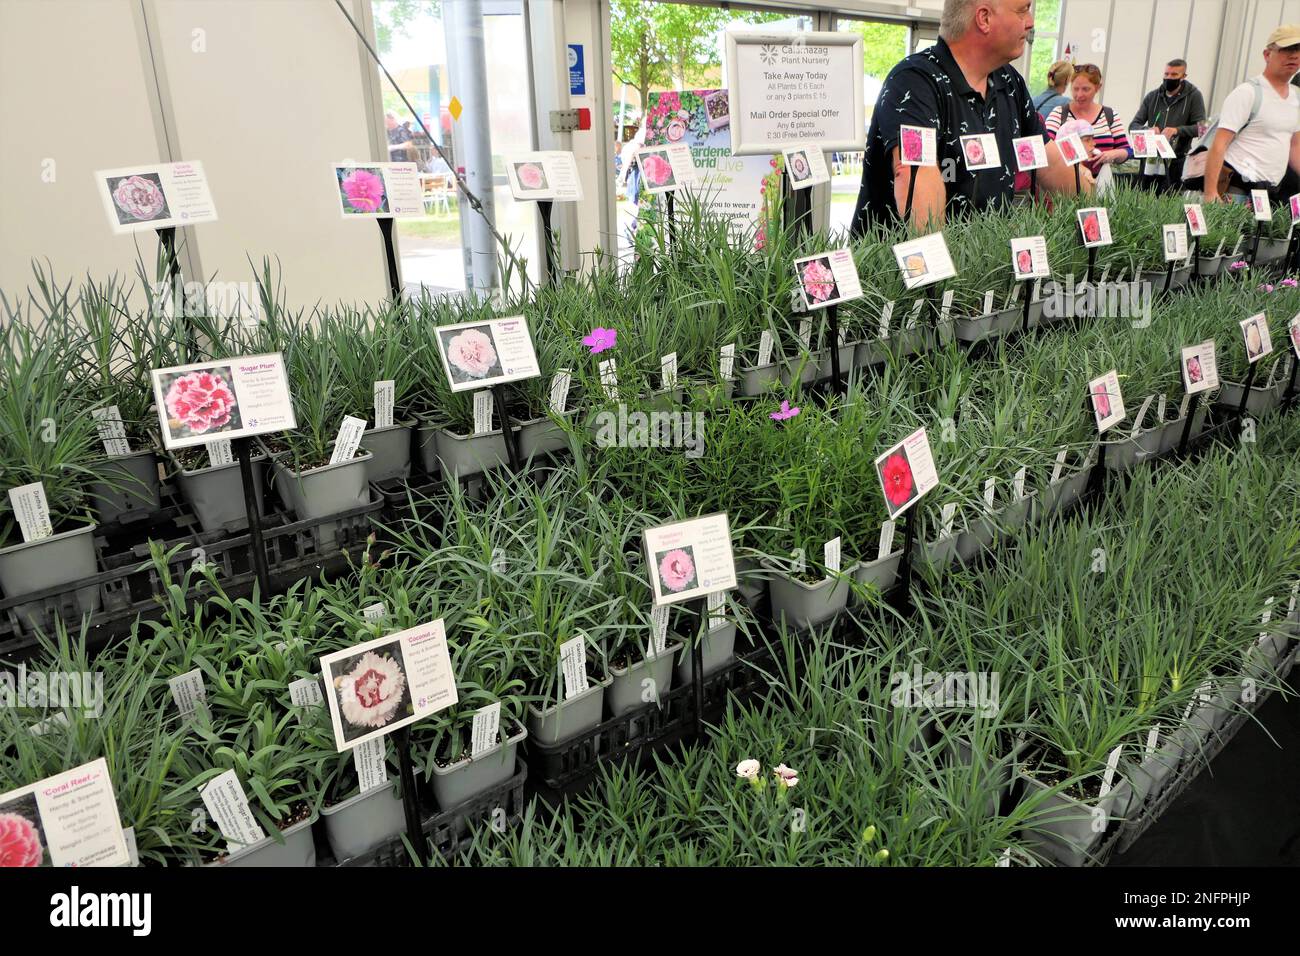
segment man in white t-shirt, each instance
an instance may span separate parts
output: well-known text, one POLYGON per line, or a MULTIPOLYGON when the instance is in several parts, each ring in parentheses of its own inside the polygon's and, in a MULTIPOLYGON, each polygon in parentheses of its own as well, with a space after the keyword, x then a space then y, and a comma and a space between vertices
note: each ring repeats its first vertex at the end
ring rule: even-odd
POLYGON ((1232 89, 1224 102, 1215 139, 1209 148, 1205 172, 1205 202, 1240 201, 1253 189, 1266 189, 1273 193, 1289 168, 1300 171, 1300 91, 1289 82, 1300 70, 1300 24, 1278 27, 1270 34, 1264 54, 1265 68, 1263 74, 1232 89), (1250 118, 1258 90, 1263 90, 1260 106, 1254 120, 1250 118))

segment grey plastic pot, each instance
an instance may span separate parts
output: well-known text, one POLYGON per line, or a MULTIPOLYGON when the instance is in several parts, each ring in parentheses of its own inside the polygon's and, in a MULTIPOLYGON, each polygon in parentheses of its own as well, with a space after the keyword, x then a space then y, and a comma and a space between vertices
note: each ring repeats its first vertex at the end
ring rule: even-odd
POLYGON ((681 641, 669 643, 663 653, 642 660, 625 668, 610 667, 612 682, 605 696, 611 717, 619 717, 629 712, 640 708, 651 702, 661 700, 672 688, 674 659, 683 646, 681 641), (647 690, 651 692, 651 701, 645 700, 647 690), (652 685, 647 686, 645 681, 653 681, 652 685))
POLYGON ((776 363, 772 362, 765 365, 743 368, 739 371, 739 379, 737 389, 740 395, 744 397, 751 397, 760 395, 770 389, 772 385, 780 380, 780 369, 776 363))
POLYGON ((920 353, 929 349, 933 340, 932 331, 924 326, 919 325, 914 328, 901 330, 894 333, 887 339, 882 342, 895 358, 903 358, 920 353))
POLYGON ((1049 517, 1074 505, 1080 498, 1088 486, 1094 466, 1088 464, 1067 478, 1062 478, 1050 483, 1047 489, 1043 491, 1039 503, 1041 517, 1049 517))
POLYGON ((1183 747, 1180 741, 1175 737, 1169 739, 1151 755, 1144 758, 1141 763, 1131 769, 1128 779, 1133 791, 1127 815, 1131 817, 1136 816, 1146 806, 1155 802, 1166 787, 1182 760, 1183 747))
POLYGON ((1227 255, 1222 255, 1205 257, 1201 258, 1197 264, 1197 275, 1203 277, 1214 277, 1218 276, 1228 260, 1227 255))
POLYGON ((920 569, 931 569, 936 570, 944 568, 951 564, 956 557, 956 548, 959 535, 954 533, 933 542, 928 542, 915 551, 912 558, 913 567, 920 569))
POLYGON ((739 591, 741 599, 751 611, 755 611, 766 592, 766 579, 758 562, 752 558, 744 557, 735 559, 735 567, 739 591))
MULTIPOLYGON (((1157 454, 1164 456, 1171 453, 1179 447, 1186 422, 1186 414, 1176 419, 1169 421, 1158 427, 1160 435, 1157 454)), ((1198 404, 1189 435, 1189 444, 1193 441, 1204 431, 1206 418, 1208 410, 1204 404, 1198 404)))
POLYGON ((367 479, 372 482, 380 482, 392 479, 407 479, 411 470, 411 435, 415 423, 407 421, 383 428, 369 428, 364 432, 359 446, 372 454, 366 468, 367 479))
MULTIPOLYGON (((1052 793, 1039 804, 1033 817, 1023 834, 1024 846, 1064 866, 1081 867, 1097 847, 1105 831, 1094 832, 1092 807, 1100 807, 1108 821, 1122 816, 1129 804, 1132 790, 1128 781, 1120 781, 1105 797, 1086 804, 1061 793, 1052 793)), ((1048 793, 1051 789, 1027 773, 1021 773, 1021 779, 1029 789, 1048 793)))
MULTIPOLYGON (((1166 277, 1166 270, 1162 268, 1157 270, 1144 270, 1141 275, 1143 282, 1149 283, 1154 292, 1158 293, 1163 290, 1166 277)), ((1169 278, 1169 291, 1174 291, 1186 285, 1191 275, 1191 266, 1175 267, 1169 278)))
MULTIPOLYGON (((545 416, 522 421, 512 420, 512 426, 518 430, 519 455, 525 461, 540 455, 548 455, 563 451, 571 451, 570 435, 565 426, 550 417, 545 416)), ((565 422, 570 422, 576 414, 576 409, 569 409, 560 416, 565 422)))
POLYGON ((990 759, 989 755, 972 747, 968 737, 955 735, 949 739, 948 747, 951 760, 962 767, 971 767, 978 756, 981 765, 980 770, 982 778, 986 779, 988 788, 993 791, 986 805, 986 814, 990 817, 996 816, 1002 801, 1010 789, 1014 771, 1018 769, 1021 753, 1029 746, 1023 742, 1004 759, 990 759))
POLYGON ((439 428, 436 433, 436 452, 443 474, 450 478, 473 476, 506 464, 509 459, 503 432, 499 429, 484 434, 468 435, 454 432, 446 428, 439 428))
POLYGON ((856 582, 864 588, 874 588, 881 592, 886 591, 894 586, 898 579, 903 550, 899 549, 881 558, 868 562, 860 562, 853 575, 856 582))
POLYGON ((958 340, 967 343, 975 343, 1004 336, 1018 328, 1023 322, 1023 305, 1016 305, 998 311, 974 317, 958 318, 954 319, 954 332, 958 340))
MULTIPOLYGON (((782 385, 788 386, 797 381, 801 384, 809 384, 817 380, 821 363, 823 359, 823 350, 817 350, 805 354, 801 354, 794 358, 783 360, 779 365, 779 375, 782 385)), ((825 360, 829 366, 829 356, 825 360)))
POLYGON ((540 744, 553 745, 580 735, 599 725, 603 717, 605 692, 612 682, 612 676, 607 676, 600 682, 591 682, 587 691, 571 699, 539 709, 534 703, 529 705, 526 723, 530 737, 540 744))
POLYGON ((861 369, 883 364, 887 361, 890 353, 887 340, 874 340, 858 342, 855 347, 853 364, 856 368, 861 369))
POLYGON ((397 780, 393 779, 386 784, 322 809, 321 814, 327 839, 335 860, 341 862, 358 856, 403 832, 405 828, 404 804, 397 794, 397 780))
MULTIPOLYGON (((1280 404, 1287 382, 1283 380, 1280 384, 1269 386, 1252 385, 1246 404, 1246 412, 1255 417, 1261 417, 1275 410, 1280 404)), ((1241 383, 1224 381, 1218 394, 1215 404, 1235 411, 1241 404, 1243 387, 1241 383)))
POLYGON ((514 733, 507 739, 474 758, 466 757, 446 767, 432 766, 433 776, 431 785, 439 807, 444 812, 459 806, 484 792, 509 780, 515 773, 517 747, 528 735, 527 729, 517 725, 514 733))
POLYGON ((1137 439, 1126 434, 1121 438, 1106 441, 1105 466, 1108 471, 1120 473, 1127 472, 1149 457, 1137 439))
MULTIPOLYGON (((367 465, 372 456, 367 452, 346 462, 296 472, 278 460, 273 463, 273 485, 299 520, 312 520, 327 517, 361 507, 368 502, 367 465)), ((337 524, 326 523, 318 527, 319 541, 322 547, 332 546, 337 539, 337 524)))
MULTIPOLYGON (((854 361, 859 343, 845 343, 839 347, 839 360, 841 381, 845 381, 854 369, 854 361)), ((816 376, 818 380, 830 379, 832 372, 831 364, 833 352, 830 348, 820 350, 817 354, 819 358, 816 376)))
POLYGON ((1290 239, 1260 238, 1253 262, 1256 265, 1274 262, 1284 258, 1290 243, 1290 239))
MULTIPOLYGON (((702 668, 705 679, 730 663, 734 658, 734 653, 737 629, 734 621, 728 621, 722 625, 707 632, 702 640, 702 668)), ((689 645, 684 643, 677 657, 674 673, 677 683, 681 685, 691 683, 694 678, 694 663, 692 651, 689 645)))
POLYGON ((106 459, 97 469, 100 480, 92 481, 87 488, 99 522, 104 524, 116 521, 131 522, 157 514, 161 509, 157 454, 152 450, 142 450, 128 455, 106 459))
POLYGON ((770 575, 768 584, 771 603, 771 617, 776 622, 786 621, 790 626, 801 629, 816 626, 831 620, 845 609, 851 589, 851 582, 857 567, 857 562, 843 567, 839 576, 829 576, 814 584, 808 584, 768 564, 770 575))
MULTIPOLYGON (((10 545, 0 550, 0 589, 6 598, 17 598, 52 587, 73 583, 97 573, 94 539, 96 525, 89 524, 37 540, 10 545)), ((16 605, 14 609, 26 628, 33 630, 45 628, 51 624, 45 617, 41 602, 16 605)), ((101 606, 101 591, 96 585, 77 589, 76 595, 77 606, 82 615, 96 612, 101 606)))
MULTIPOLYGON (((235 531, 245 529, 248 524, 239 462, 193 470, 179 469, 178 482, 182 495, 193 509, 204 531, 235 531)), ((265 513, 263 482, 265 455, 258 453, 250 461, 259 515, 265 513)))
POLYGON ((990 549, 997 532, 997 516, 986 514, 973 518, 965 529, 957 533, 954 549, 957 559, 963 564, 968 564, 985 551, 990 549))
POLYGON ((280 843, 270 836, 208 866, 242 867, 315 867, 316 853, 312 829, 318 814, 313 813, 309 818, 281 831, 284 842, 280 843))

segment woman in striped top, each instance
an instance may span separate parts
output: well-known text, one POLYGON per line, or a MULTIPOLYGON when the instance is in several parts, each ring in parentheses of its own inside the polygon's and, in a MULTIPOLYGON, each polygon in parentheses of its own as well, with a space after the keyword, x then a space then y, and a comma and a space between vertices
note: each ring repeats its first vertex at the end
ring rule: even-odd
POLYGON ((1061 125, 1071 120, 1082 120, 1093 125, 1096 148, 1101 152, 1099 156, 1084 163, 1094 177, 1106 163, 1124 163, 1133 154, 1128 142, 1126 126, 1114 110, 1099 103, 1096 99, 1102 85, 1102 73, 1094 64, 1076 66, 1071 88, 1071 101, 1054 109, 1045 123, 1049 139, 1055 140, 1061 125))

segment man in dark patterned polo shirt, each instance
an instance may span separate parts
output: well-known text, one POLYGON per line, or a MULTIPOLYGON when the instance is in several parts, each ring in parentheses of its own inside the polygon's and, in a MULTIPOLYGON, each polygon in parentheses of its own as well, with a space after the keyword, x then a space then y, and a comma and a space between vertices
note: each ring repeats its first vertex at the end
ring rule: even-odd
MULTIPOLYGON (((890 72, 878 98, 866 144, 862 184, 852 230, 860 236, 872 222, 896 223, 906 207, 911 171, 917 169, 912 198, 912 223, 921 228, 942 226, 948 216, 1009 202, 1014 194, 1017 165, 1012 140, 1033 135, 1046 137, 1023 77, 1007 64, 1021 56, 1033 24, 1031 0, 946 0, 941 18, 940 37, 935 46, 908 56, 890 72), (934 127, 937 131, 937 166, 905 167, 899 157, 900 126, 934 127), (962 153, 961 135, 994 133, 999 151, 999 166, 969 171, 962 153)), ((1050 191, 1075 192, 1075 174, 1064 162, 1054 142, 1046 142, 1047 167, 1038 170, 1038 185, 1050 191)), ((1084 190, 1091 190, 1092 180, 1087 170, 1079 170, 1084 190)))

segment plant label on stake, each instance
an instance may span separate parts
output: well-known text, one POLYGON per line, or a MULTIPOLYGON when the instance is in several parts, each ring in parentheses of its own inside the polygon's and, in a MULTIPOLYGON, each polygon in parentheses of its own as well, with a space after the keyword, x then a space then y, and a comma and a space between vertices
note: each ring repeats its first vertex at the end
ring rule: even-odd
POLYGON ((372 622, 384 620, 387 616, 386 605, 382 602, 376 602, 362 609, 363 620, 372 622))
POLYGON ((805 310, 809 311, 862 297, 863 293, 851 249, 844 248, 812 256, 796 259, 794 265, 805 310))
POLYGON ((685 143, 674 143, 661 146, 641 147, 634 156, 640 170, 643 188, 650 194, 673 192, 685 186, 694 186, 698 184, 698 175, 690 147, 685 143))
POLYGON ((823 548, 823 564, 828 572, 837 573, 841 570, 841 560, 842 538, 837 537, 825 542, 823 548))
POLYGON ((291 705, 303 707, 324 706, 324 697, 321 691, 320 681, 316 678, 309 677, 295 680, 288 684, 291 705))
POLYGON ((473 390, 538 377, 541 373, 525 316, 512 316, 504 318, 439 326, 436 330, 436 339, 445 372, 453 392, 473 390))
POLYGON ((971 171, 1001 167, 1000 153, 995 135, 991 133, 983 134, 973 134, 959 137, 962 154, 967 169, 971 171))
POLYGON ((1215 346, 1215 340, 1209 339, 1197 345, 1181 348, 1181 371, 1185 392, 1190 395, 1213 390, 1219 387, 1215 346))
POLYGON ((618 380, 615 360, 611 358, 600 362, 597 366, 602 386, 608 399, 615 400, 618 396, 618 380))
POLYGON ((1104 207, 1093 207, 1078 210, 1076 214, 1084 245, 1088 249, 1111 245, 1113 243, 1108 215, 1108 210, 1104 207))
POLYGON ((656 656, 666 650, 667 642, 667 634, 669 619, 669 605, 660 605, 652 608, 651 613, 651 638, 650 653, 646 656, 656 656))
POLYGON ((439 619, 321 656, 321 670, 324 677, 336 746, 340 752, 410 725, 458 702, 443 620, 439 619))
POLYGON ((1087 152, 1078 134, 1072 133, 1065 136, 1060 137, 1055 141, 1063 160, 1067 166, 1076 166, 1087 158, 1087 152))
POLYGON ((882 559, 892 554, 892 546, 895 534, 896 523, 892 518, 882 523, 878 545, 877 560, 882 559))
POLYGON ((1063 446, 1058 452, 1055 459, 1054 465, 1049 484, 1054 484, 1059 480, 1065 464, 1068 448, 1063 446))
POLYGON ((1016 472, 1013 478, 1013 494, 1016 501, 1023 500, 1025 496, 1025 485, 1027 473, 1027 466, 1021 466, 1016 472))
POLYGON ((177 163, 97 171, 94 175, 113 233, 118 234, 194 225, 218 220, 201 162, 182 162, 177 163))
POLYGON ((283 356, 279 353, 271 353, 151 370, 151 376, 164 447, 169 450, 205 444, 217 439, 235 439, 294 429, 296 425, 283 356))
POLYGON ((38 481, 9 489, 8 494, 13 514, 19 525, 24 542, 30 542, 49 537, 54 534, 49 507, 42 482, 38 481))
POLYGON ((645 554, 655 605, 685 602, 707 595, 711 592, 735 589, 737 582, 728 515, 723 512, 646 529, 643 535, 645 554))
POLYGON ((1165 261, 1181 260, 1187 257, 1189 249, 1187 230, 1185 224, 1171 224, 1162 226, 1162 233, 1164 249, 1164 257, 1165 261))
POLYGON ((358 449, 367 424, 366 420, 353 416, 345 416, 337 434, 329 463, 333 465, 351 461, 355 456, 358 449))
POLYGON ((774 344, 772 333, 768 329, 761 332, 758 355, 757 366, 761 367, 771 364, 771 360, 774 344))
POLYGON ((723 590, 708 593, 706 607, 709 621, 708 628, 709 632, 726 626, 725 608, 726 594, 723 590))
POLYGON ((500 728, 501 702, 497 701, 480 709, 474 713, 471 731, 471 758, 477 758, 497 747, 500 728))
POLYGON ((1124 420, 1126 413, 1118 380, 1117 370, 1111 370, 1100 377, 1090 381, 1087 385, 1099 435, 1124 420))
POLYGON ((1298 358, 1300 358, 1300 314, 1291 319, 1288 325, 1288 334, 1293 346, 1293 350, 1298 358))
POLYGON ((1254 215, 1254 219, 1259 222, 1270 222, 1272 217, 1269 204, 1268 191, 1256 189, 1251 191, 1250 195, 1252 208, 1254 215))
POLYGON ((1017 164, 1017 171, 1024 172, 1047 167, 1048 163, 1045 144, 1041 136, 1029 136, 1012 139, 1012 144, 1017 164))
POLYGON ((890 334, 890 325, 895 303, 891 300, 885 303, 880 316, 878 337, 883 340, 888 338, 890 334))
POLYGON ((734 368, 736 349, 736 345, 734 343, 721 346, 720 351, 719 376, 722 381, 729 381, 733 379, 734 375, 734 368))
POLYGON ((1103 798, 1111 791, 1115 774, 1117 770, 1118 764, 1121 754, 1123 745, 1118 745, 1109 753, 1100 789, 1099 798, 1103 798))
POLYGON ((386 380, 374 382, 374 428, 379 429, 392 427, 394 423, 395 389, 395 380, 386 380))
POLYGON ((791 188, 798 191, 812 186, 830 182, 831 177, 821 148, 818 144, 808 143, 785 147, 782 151, 784 159, 784 167, 791 188))
POLYGON ((266 836, 253 815, 247 796, 236 772, 230 769, 215 777, 200 789, 200 796, 211 818, 216 824, 232 853, 264 840, 266 836))
POLYGON ((365 793, 382 786, 388 781, 387 764, 387 748, 386 741, 382 736, 365 741, 353 748, 354 768, 358 778, 360 792, 365 793))
MULTIPOLYGON (((1209 234, 1202 205, 1198 203, 1184 204, 1185 218, 1191 237, 1203 237, 1209 234)), ((1222 240, 1218 251, 1221 252, 1222 240)))
POLYGON ((232 464, 234 460, 231 439, 218 439, 204 443, 211 467, 217 467, 232 464))
POLYGON ((188 718, 194 715, 200 706, 206 706, 206 691, 201 669, 196 668, 188 672, 170 678, 168 682, 172 697, 182 717, 188 718))
POLYGON ((903 166, 937 166, 937 132, 935 128, 902 125, 900 129, 900 160, 903 166))
POLYGON ((661 387, 663 391, 670 391, 676 387, 677 377, 677 353, 673 352, 661 357, 661 387))
POLYGON ((544 200, 564 202, 582 201, 583 191, 574 155, 571 151, 541 151, 507 156, 505 160, 506 173, 513 198, 518 201, 531 201, 544 200))
POLYGON ((107 407, 93 410, 92 415, 96 422, 98 435, 103 442, 106 454, 111 457, 125 456, 131 453, 118 405, 112 405, 107 407))
POLYGON ((332 177, 333 188, 340 204, 341 217, 345 219, 381 219, 404 218, 426 215, 419 169, 414 162, 360 163, 332 163, 332 177))
POLYGON ((1248 361, 1252 365, 1260 359, 1272 353, 1273 349, 1267 321, 1267 313, 1260 313, 1239 322, 1242 333, 1248 361))
POLYGON ((957 503, 950 502, 943 505, 941 509, 940 520, 941 526, 940 539, 945 539, 951 537, 953 533, 957 503))
POLYGON ((939 483, 926 430, 923 426, 876 458, 874 464, 890 518, 894 519, 908 510, 939 483))
POLYGON ((1129 131, 1129 140, 1134 158, 1152 158, 1155 154, 1154 144, 1152 140, 1152 132, 1144 129, 1129 131))
POLYGON ((559 649, 560 666, 563 678, 565 700, 570 700, 586 692, 589 688, 586 666, 586 647, 585 636, 579 635, 563 643, 559 649))
POLYGON ((128 865, 131 858, 125 840, 107 761, 103 757, 0 795, 0 812, 5 818, 5 860, 7 867, 107 867, 128 865))
POLYGON ((494 396, 490 390, 486 389, 474 393, 473 399, 474 435, 480 435, 487 434, 493 431, 494 396))
POLYGON ((560 369, 552 378, 549 397, 549 406, 551 411, 558 415, 564 414, 567 407, 567 398, 571 383, 571 371, 567 369, 560 369))
POLYGON ((921 238, 900 243, 892 247, 907 290, 911 290, 941 281, 957 274, 942 231, 921 238))

